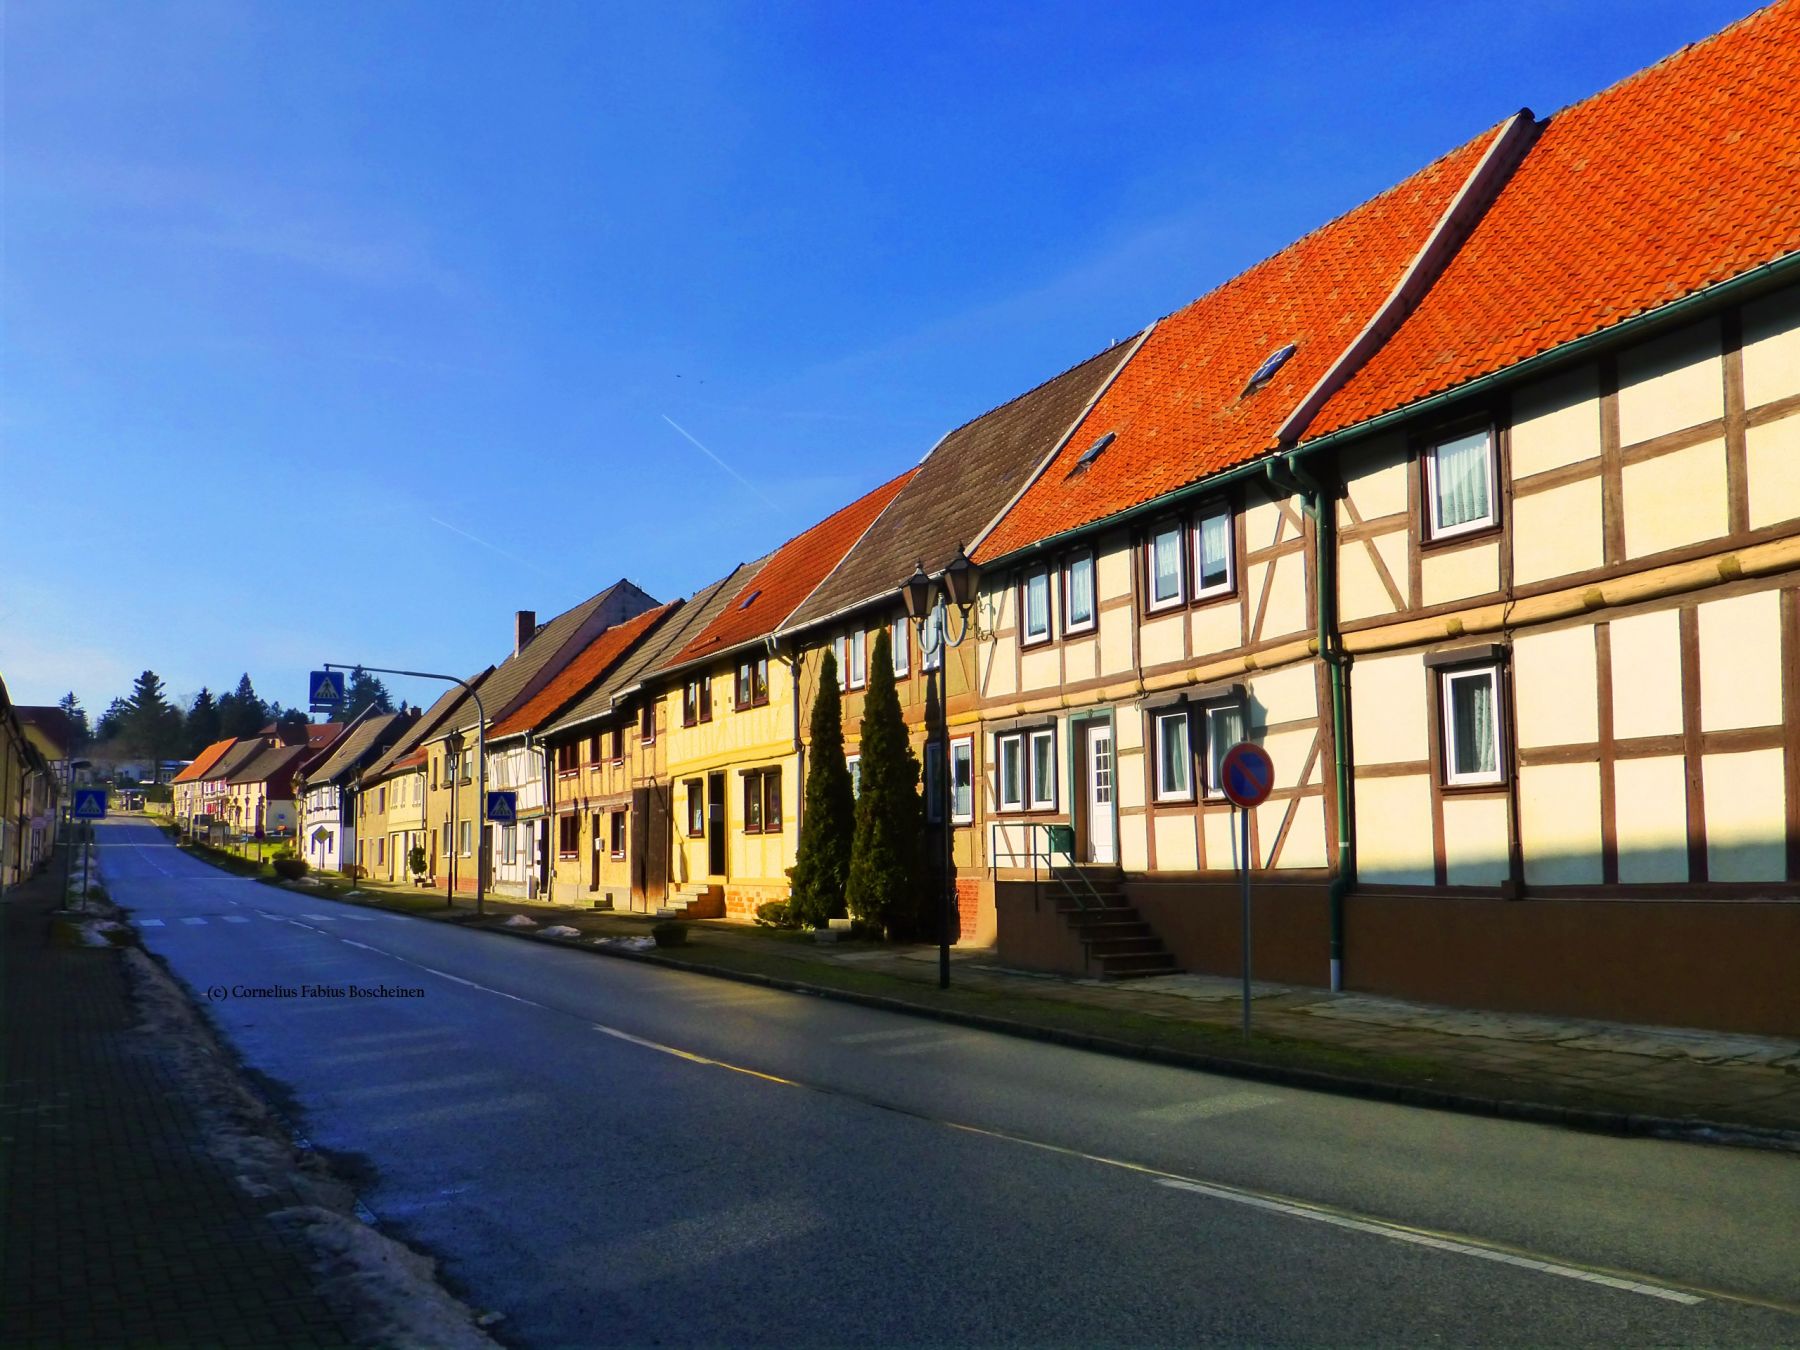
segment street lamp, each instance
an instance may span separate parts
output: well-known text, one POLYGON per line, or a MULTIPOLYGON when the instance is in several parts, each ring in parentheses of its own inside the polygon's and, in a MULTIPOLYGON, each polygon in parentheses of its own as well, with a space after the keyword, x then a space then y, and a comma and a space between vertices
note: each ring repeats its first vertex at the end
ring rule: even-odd
POLYGON ((900 597, 909 618, 918 629, 922 663, 935 654, 938 685, 938 724, 940 825, 943 836, 943 881, 939 920, 939 989, 949 988, 949 950, 955 910, 953 879, 953 832, 947 692, 947 648, 959 647, 969 634, 968 614, 977 594, 979 570, 959 544, 953 557, 935 580, 926 573, 921 560, 900 588, 900 597), (945 601, 959 611, 960 629, 952 639, 947 621, 927 626, 934 609, 942 609, 945 601), (933 589, 942 591, 934 608, 933 589))
POLYGON ((445 745, 448 756, 447 783, 450 793, 450 834, 446 849, 448 866, 448 882, 446 896, 446 907, 453 907, 458 868, 457 863, 458 823, 457 815, 458 799, 456 779, 460 773, 462 756, 466 742, 461 732, 453 730, 446 739, 445 745))

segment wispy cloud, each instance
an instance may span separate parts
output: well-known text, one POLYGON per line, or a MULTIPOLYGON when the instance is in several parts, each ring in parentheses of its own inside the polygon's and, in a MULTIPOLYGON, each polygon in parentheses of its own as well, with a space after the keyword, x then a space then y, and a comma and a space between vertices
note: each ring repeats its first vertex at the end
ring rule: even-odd
POLYGON ((449 523, 435 516, 427 516, 430 522, 485 548, 520 565, 547 576, 554 575, 550 570, 537 563, 512 552, 492 542, 449 523))
POLYGON ((663 420, 722 469, 735 478, 771 508, 777 510, 782 509, 760 487, 733 467, 666 414, 662 414, 663 420))

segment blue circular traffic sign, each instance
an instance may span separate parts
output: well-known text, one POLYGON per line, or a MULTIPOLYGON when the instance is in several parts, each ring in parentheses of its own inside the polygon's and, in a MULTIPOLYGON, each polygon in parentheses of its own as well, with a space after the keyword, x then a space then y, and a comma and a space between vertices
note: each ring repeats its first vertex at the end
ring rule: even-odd
POLYGON ((1246 742, 1240 742, 1227 751, 1221 762, 1221 789, 1232 802, 1243 808, 1253 808, 1266 800, 1273 786, 1274 768, 1269 755, 1259 746, 1246 742))

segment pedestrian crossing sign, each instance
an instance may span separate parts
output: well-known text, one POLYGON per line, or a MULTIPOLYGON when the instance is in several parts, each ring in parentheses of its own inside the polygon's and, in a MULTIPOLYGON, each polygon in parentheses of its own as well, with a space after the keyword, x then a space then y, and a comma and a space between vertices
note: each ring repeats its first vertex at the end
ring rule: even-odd
POLYGON ((310 704, 313 711, 334 711, 341 707, 345 701, 344 678, 340 671, 312 671, 309 677, 310 704))
POLYGON ((73 818, 79 820, 92 820, 105 818, 107 814, 107 790, 94 788, 82 788, 76 790, 73 798, 72 813, 73 818))
POLYGON ((489 822, 510 824, 516 822, 516 791, 489 791, 486 796, 486 817, 489 822))

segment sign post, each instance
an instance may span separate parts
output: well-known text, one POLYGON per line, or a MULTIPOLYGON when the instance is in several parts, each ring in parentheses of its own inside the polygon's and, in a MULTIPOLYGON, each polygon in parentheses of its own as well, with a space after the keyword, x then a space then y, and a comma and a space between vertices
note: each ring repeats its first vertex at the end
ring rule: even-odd
POLYGON ((1251 1031, 1252 935, 1250 833, 1251 811, 1267 799, 1273 785, 1274 771, 1271 759, 1261 747, 1248 742, 1241 742, 1229 749, 1221 760, 1221 786, 1225 794, 1238 808, 1240 831, 1239 867, 1241 882, 1242 919, 1242 1032, 1247 1040, 1251 1031))
POLYGON ((71 814, 73 821, 80 822, 77 828, 81 831, 83 864, 81 888, 79 894, 79 908, 85 913, 88 888, 90 849, 92 837, 92 821, 105 818, 108 807, 108 792, 103 788, 79 788, 74 793, 71 814))
POLYGON ((332 713, 340 710, 345 702, 345 681, 343 672, 328 669, 310 672, 308 683, 310 711, 332 713))

